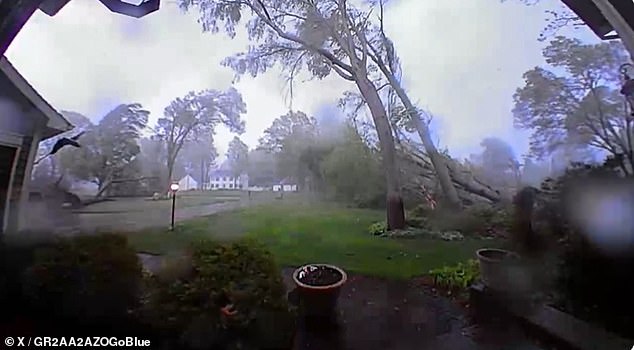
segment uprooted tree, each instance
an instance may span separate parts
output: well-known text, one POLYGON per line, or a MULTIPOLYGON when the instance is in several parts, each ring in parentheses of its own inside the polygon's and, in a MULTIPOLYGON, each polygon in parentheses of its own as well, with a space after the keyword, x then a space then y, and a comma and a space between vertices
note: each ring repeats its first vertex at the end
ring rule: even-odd
MULTIPOLYGON (((203 31, 218 32, 222 30, 232 37, 236 35, 236 27, 242 21, 245 25, 252 44, 246 52, 227 58, 223 63, 233 68, 238 75, 249 74, 256 77, 278 63, 291 80, 303 68, 319 80, 334 72, 342 78, 355 84, 368 107, 378 135, 387 188, 387 214, 388 228, 393 229, 403 228, 405 224, 400 180, 396 162, 396 150, 390 123, 376 84, 376 78, 391 72, 378 65, 379 57, 385 49, 383 43, 385 37, 379 27, 369 20, 375 3, 369 2, 370 7, 363 10, 352 6, 345 0, 180 0, 182 9, 198 8, 203 31)), ((399 86, 391 74, 386 77, 397 90, 400 100, 409 101, 404 91, 399 86)))

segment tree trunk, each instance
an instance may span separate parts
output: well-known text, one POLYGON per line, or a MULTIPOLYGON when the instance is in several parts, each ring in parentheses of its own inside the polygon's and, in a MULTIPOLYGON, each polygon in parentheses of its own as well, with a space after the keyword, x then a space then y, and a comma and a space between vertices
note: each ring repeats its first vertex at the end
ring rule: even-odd
POLYGON ((393 76, 388 76, 390 84, 400 99, 407 111, 410 111, 410 115, 428 156, 429 156, 437 176, 447 203, 451 208, 458 209, 461 207, 461 202, 455 187, 451 179, 450 173, 444 158, 438 151, 431 138, 428 127, 423 122, 417 110, 404 90, 393 76))
POLYGON ((381 151, 383 166, 385 170, 387 185, 387 226, 388 230, 401 229, 405 228, 405 217, 398 170, 396 163, 396 151, 391 127, 382 102, 375 87, 366 75, 356 78, 356 83, 370 110, 377 132, 381 147, 381 151))
POLYGON ((397 78, 387 67, 381 60, 375 60, 383 74, 387 79, 389 84, 403 104, 403 105, 409 113, 415 125, 417 131, 425 149, 431 160, 438 177, 442 190, 450 207, 458 209, 462 206, 455 187, 452 182, 444 157, 439 153, 432 140, 427 126, 423 123, 418 111, 413 104, 397 78))
POLYGON ((205 163, 204 159, 201 159, 201 169, 200 186, 200 190, 204 190, 205 181, 204 170, 205 163))

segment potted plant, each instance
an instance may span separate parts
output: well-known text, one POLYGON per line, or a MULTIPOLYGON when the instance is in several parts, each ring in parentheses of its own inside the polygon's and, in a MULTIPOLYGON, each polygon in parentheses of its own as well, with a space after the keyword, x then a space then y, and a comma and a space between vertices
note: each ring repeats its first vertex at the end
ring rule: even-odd
POLYGON ((336 307, 341 287, 347 280, 347 274, 337 266, 325 264, 311 264, 300 267, 293 272, 293 279, 296 285, 301 309, 305 316, 332 316, 336 307))
POLYGON ((521 270, 519 267, 520 258, 518 254, 507 250, 491 248, 484 248, 477 251, 476 254, 479 261, 480 273, 481 279, 484 285, 489 288, 496 291, 512 291, 519 287, 517 282, 521 279, 521 270))

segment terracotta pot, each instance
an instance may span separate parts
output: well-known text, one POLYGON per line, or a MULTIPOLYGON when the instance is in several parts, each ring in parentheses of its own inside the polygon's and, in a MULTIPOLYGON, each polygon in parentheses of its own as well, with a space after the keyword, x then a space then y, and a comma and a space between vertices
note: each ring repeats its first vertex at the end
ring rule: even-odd
POLYGON ((507 250, 491 248, 484 248, 477 251, 476 254, 479 261, 480 273, 481 279, 485 286, 495 291, 508 292, 513 292, 516 288, 516 279, 520 276, 521 272, 519 266, 520 258, 518 254, 507 250))
POLYGON ((347 281, 347 274, 340 268, 334 265, 322 264, 308 264, 296 269, 293 274, 293 279, 297 287, 299 296, 300 307, 305 316, 322 316, 326 317, 334 314, 342 285, 347 281), (315 286, 306 284, 300 281, 298 274, 307 266, 325 267, 334 270, 339 273, 340 279, 336 282, 329 285, 321 286, 315 286))

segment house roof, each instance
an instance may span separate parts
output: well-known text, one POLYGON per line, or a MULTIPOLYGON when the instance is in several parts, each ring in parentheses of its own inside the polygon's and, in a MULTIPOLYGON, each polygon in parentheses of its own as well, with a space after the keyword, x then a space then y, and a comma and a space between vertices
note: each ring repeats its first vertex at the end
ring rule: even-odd
POLYGON ((295 185, 295 181, 293 181, 293 179, 289 177, 288 177, 279 181, 279 184, 282 185, 295 185))
POLYGON ((188 177, 195 182, 197 182, 199 181, 190 174, 187 174, 180 179, 180 180, 184 180, 185 179, 188 177))
POLYGON ((0 59, 0 69, 14 85, 47 119, 46 127, 42 139, 49 138, 64 132, 72 130, 75 127, 68 121, 47 102, 28 82, 15 68, 8 60, 6 57, 2 56, 0 59))
MULTIPOLYGON (((562 0, 563 3, 586 23, 595 34, 603 40, 617 39, 619 36, 613 33, 614 29, 610 23, 596 6, 592 0, 562 0)), ((634 2, 630 0, 608 0, 612 5, 628 24, 632 28, 634 28, 634 2)))

